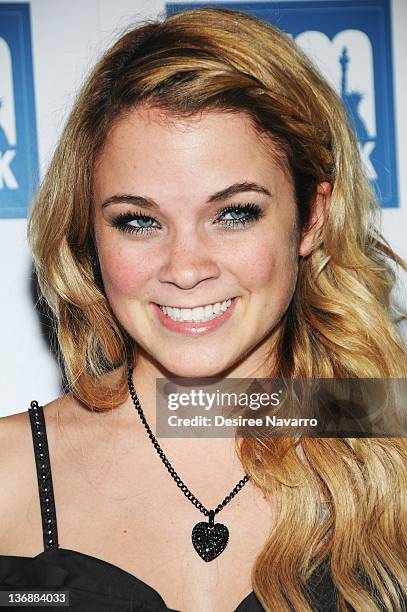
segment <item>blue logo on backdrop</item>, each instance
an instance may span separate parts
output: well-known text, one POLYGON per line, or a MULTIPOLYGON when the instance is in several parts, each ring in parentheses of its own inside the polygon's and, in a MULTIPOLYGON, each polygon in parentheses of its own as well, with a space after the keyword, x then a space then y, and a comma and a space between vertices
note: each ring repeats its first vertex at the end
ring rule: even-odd
POLYGON ((27 207, 36 187, 38 171, 36 128, 33 84, 29 4, 25 3, 7 4, 0 3, 0 218, 19 218, 27 216, 27 207))
POLYGON ((293 36, 297 43, 310 57, 341 97, 357 136, 361 155, 367 175, 374 186, 383 207, 398 207, 398 203, 392 68, 392 48, 389 0, 288 0, 268 2, 209 2, 166 4, 167 13, 171 14, 201 6, 220 6, 250 13, 273 24, 293 36))

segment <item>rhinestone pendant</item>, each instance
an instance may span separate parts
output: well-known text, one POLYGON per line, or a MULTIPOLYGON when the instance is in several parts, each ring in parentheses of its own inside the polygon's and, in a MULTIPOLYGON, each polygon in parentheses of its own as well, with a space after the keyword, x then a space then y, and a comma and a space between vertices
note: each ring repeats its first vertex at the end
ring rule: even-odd
POLYGON ((209 523, 200 522, 193 527, 192 534, 192 542, 195 549, 199 556, 206 562, 212 561, 222 553, 226 547, 229 539, 229 532, 226 526, 220 523, 214 524, 214 512, 212 509, 209 514, 209 523))

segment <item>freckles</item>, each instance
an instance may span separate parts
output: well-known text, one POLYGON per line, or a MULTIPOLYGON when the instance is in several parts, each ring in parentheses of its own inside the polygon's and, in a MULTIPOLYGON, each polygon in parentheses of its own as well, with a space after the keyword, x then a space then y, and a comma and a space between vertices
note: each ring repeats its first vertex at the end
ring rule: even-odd
POLYGON ((259 241, 251 248, 245 249, 244 257, 239 257, 239 275, 244 277, 244 279, 257 287, 263 287, 272 284, 283 289, 291 285, 296 272, 296 262, 292 249, 287 242, 266 241, 259 241))
POLYGON ((135 253, 129 253, 125 250, 119 248, 110 252, 101 262, 101 267, 105 288, 110 294, 110 291, 128 296, 133 295, 137 296, 137 293, 151 275, 151 271, 145 258, 141 257, 135 253))
POLYGON ((245 280, 253 282, 257 286, 261 286, 270 282, 270 277, 277 267, 278 253, 274 247, 269 243, 263 242, 258 242, 254 245, 250 245, 251 248, 246 248, 243 256, 239 255, 237 259, 238 265, 239 275, 244 276, 245 280))

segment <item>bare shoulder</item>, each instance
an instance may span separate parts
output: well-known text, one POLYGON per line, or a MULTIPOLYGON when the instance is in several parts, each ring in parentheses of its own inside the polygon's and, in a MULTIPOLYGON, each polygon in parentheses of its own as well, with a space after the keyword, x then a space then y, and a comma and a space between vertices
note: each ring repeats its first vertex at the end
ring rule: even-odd
MULTIPOLYGON (((0 418, 0 555, 12 555, 33 556, 43 549, 41 517, 33 440, 28 408, 23 412, 0 418)), ((65 502, 65 491, 72 491, 79 481, 85 463, 89 472, 100 463, 100 447, 106 448, 106 440, 112 439, 111 426, 114 420, 114 411, 106 411, 106 414, 90 410, 70 393, 57 398, 43 406, 54 488, 58 494, 58 508, 63 513, 65 502)))
MULTIPOLYGON (((15 465, 24 461, 28 454, 32 455, 33 449, 33 444, 28 409, 22 412, 0 418, 0 474, 4 476, 6 466, 15 465)), ((47 425, 57 420, 61 407, 72 408, 75 400, 71 397, 67 396, 61 396, 43 406, 44 413, 47 425)))
MULTIPOLYGON (((8 484, 15 485, 23 479, 24 475, 31 476, 28 472, 35 467, 33 441, 28 408, 26 411, 0 418, 0 486, 8 484)), ((77 424, 84 420, 86 410, 80 402, 70 393, 59 397, 52 401, 42 406, 45 420, 48 442, 55 455, 60 445, 60 437, 63 430, 69 431, 70 424, 77 424)))
MULTIPOLYGON (((85 428, 89 423, 94 429, 95 417, 95 412, 88 408, 77 399, 71 392, 57 398, 49 403, 42 405, 45 419, 48 440, 54 455, 58 453, 65 434, 73 442, 75 438, 79 440, 81 435, 85 433, 85 428)), ((33 446, 28 407, 26 411, 0 418, 0 485, 5 477, 9 478, 15 475, 17 466, 26 467, 28 462, 32 462, 33 454, 33 446)), ((114 371, 105 375, 106 379, 114 380, 119 374, 121 367, 114 371)), ((98 420, 103 422, 102 413, 98 412, 98 420)))
MULTIPOLYGON (((0 418, 0 489, 1 493, 0 508, 0 554, 19 554, 23 549, 25 554, 29 551, 38 553, 42 545, 42 533, 40 529, 41 521, 34 451, 29 414, 27 409, 26 411, 0 418)), ((58 415, 63 407, 68 412, 73 410, 74 402, 73 398, 65 396, 54 400, 43 407, 47 426, 54 438, 57 429, 54 424, 58 422, 58 415)))
MULTIPOLYGON (((0 488, 2 495, 0 506, 0 530, 3 531, 3 528, 8 524, 7 518, 14 506, 14 502, 21 497, 20 486, 24 480, 24 476, 29 473, 31 465, 29 461, 27 465, 26 459, 30 450, 30 443, 32 448, 32 443, 31 432, 29 428, 28 412, 24 412, 0 418, 0 488)), ((0 531, 0 541, 3 535, 0 531)))

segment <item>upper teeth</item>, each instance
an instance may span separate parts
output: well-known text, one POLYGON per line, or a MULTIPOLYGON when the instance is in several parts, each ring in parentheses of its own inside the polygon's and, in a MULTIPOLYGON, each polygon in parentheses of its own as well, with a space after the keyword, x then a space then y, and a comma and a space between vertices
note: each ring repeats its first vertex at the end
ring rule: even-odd
POLYGON ((174 308, 166 306, 160 306, 161 310, 174 321, 197 322, 208 321, 222 314, 231 304, 232 300, 228 298, 228 300, 191 309, 186 308, 174 308))

